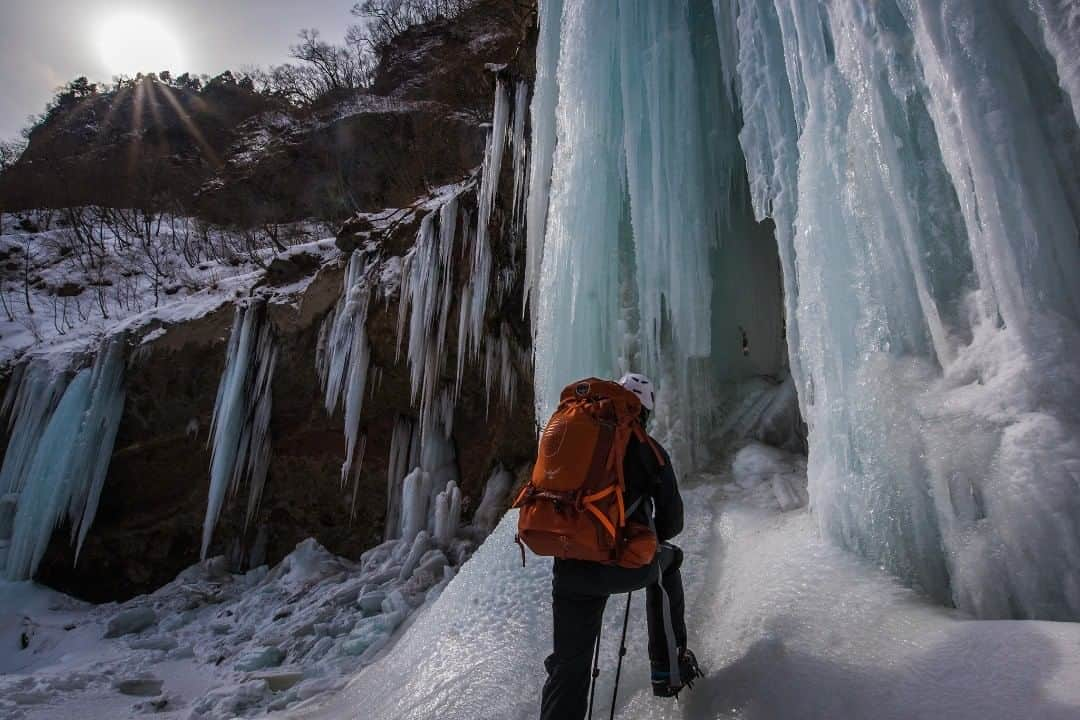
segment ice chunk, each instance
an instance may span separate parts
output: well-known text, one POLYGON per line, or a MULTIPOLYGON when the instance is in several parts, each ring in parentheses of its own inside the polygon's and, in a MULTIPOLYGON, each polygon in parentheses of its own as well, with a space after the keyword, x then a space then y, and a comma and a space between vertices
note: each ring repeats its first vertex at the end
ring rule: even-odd
POLYGON ((173 636, 164 634, 159 634, 133 640, 127 644, 133 649, 140 650, 149 650, 168 651, 176 649, 178 646, 177 640, 173 636))
POLYGON ((436 497, 435 506, 435 518, 433 532, 435 542, 444 545, 448 544, 456 534, 460 523, 461 503, 461 494, 454 480, 449 480, 446 484, 444 490, 436 497))
POLYGON ((119 693, 130 696, 153 697, 161 694, 163 683, 164 682, 151 676, 145 676, 134 678, 118 679, 113 681, 113 686, 119 693))
POLYGON ((116 615, 109 621, 104 638, 115 638, 125 635, 137 633, 150 627, 157 622, 157 615, 152 608, 143 606, 124 610, 116 615))
POLYGON ((398 575, 398 581, 406 581, 412 574, 422 557, 430 548, 431 538, 426 530, 422 530, 417 533, 398 575))
POLYGON ((253 649, 241 655, 235 663, 235 668, 240 671, 250 672, 278 666, 285 660, 285 654, 280 648, 273 646, 253 649))

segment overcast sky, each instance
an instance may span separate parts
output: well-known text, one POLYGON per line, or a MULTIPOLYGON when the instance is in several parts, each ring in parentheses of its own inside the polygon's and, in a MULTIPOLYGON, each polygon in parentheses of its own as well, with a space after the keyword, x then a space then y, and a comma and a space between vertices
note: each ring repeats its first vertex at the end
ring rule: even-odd
POLYGON ((0 139, 13 138, 26 123, 26 116, 42 112, 56 87, 82 74, 95 81, 110 79, 117 64, 140 53, 121 47, 102 47, 126 18, 138 17, 163 29, 167 37, 155 38, 150 48, 161 48, 162 59, 179 56, 184 67, 126 68, 126 74, 170 69, 175 75, 184 72, 216 74, 226 69, 285 62, 288 58, 288 48, 301 28, 318 28, 327 39, 341 41, 348 25, 355 21, 348 12, 356 0, 0 0, 0 139))

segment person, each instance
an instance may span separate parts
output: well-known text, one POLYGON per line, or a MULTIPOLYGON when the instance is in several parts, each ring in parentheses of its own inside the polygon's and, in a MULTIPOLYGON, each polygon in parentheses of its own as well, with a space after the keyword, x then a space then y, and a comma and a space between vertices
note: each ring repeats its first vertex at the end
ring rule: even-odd
MULTIPOLYGON (((626 507, 634 509, 629 518, 654 526, 658 543, 655 561, 637 569, 580 560, 555 558, 553 566, 553 652, 544 660, 548 676, 542 691, 541 720, 573 720, 586 717, 593 656, 609 596, 646 588, 648 643, 653 695, 673 697, 702 674, 692 652, 688 651, 684 597, 680 570, 683 559, 682 550, 669 541, 683 530, 683 504, 668 452, 652 440, 663 461, 662 465, 654 449, 635 437, 630 440, 624 464, 626 507)), ((640 419, 643 429, 656 403, 652 382, 643 375, 629 372, 618 383, 639 396, 642 407, 640 419)))

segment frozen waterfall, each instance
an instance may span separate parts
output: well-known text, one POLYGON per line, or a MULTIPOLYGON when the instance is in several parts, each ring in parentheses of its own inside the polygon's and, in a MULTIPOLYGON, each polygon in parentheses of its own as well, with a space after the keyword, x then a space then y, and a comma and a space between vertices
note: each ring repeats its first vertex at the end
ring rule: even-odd
POLYGON ((265 302, 259 301, 249 305, 237 305, 233 326, 227 349, 226 362, 219 385, 211 429, 212 456, 207 508, 203 527, 201 557, 205 559, 227 494, 236 492, 245 479, 249 486, 245 525, 249 523, 258 507, 269 465, 271 451, 269 430, 272 398, 271 386, 277 355, 271 326, 266 317, 265 302))
POLYGON ((49 359, 31 360, 13 376, 5 406, 12 420, 11 439, 0 476, 5 497, 14 499, 14 514, 10 525, 10 539, 0 536, 0 551, 6 547, 5 576, 12 581, 33 578, 57 526, 66 518, 77 558, 96 514, 124 405, 125 338, 120 334, 104 341, 91 367, 81 369, 72 377, 51 367, 49 359))
POLYGON ((701 466, 704 441, 773 403, 748 397, 752 383, 792 376, 809 435, 812 510, 827 534, 943 601, 982 617, 1080 618, 1080 241, 1080 150, 1077 12, 1051 0, 880 0, 688 0, 657 3, 545 1, 541 3, 528 214, 529 303, 533 307, 538 418, 549 415, 561 386, 579 376, 641 368, 662 384, 657 430, 683 448, 679 458, 701 466))

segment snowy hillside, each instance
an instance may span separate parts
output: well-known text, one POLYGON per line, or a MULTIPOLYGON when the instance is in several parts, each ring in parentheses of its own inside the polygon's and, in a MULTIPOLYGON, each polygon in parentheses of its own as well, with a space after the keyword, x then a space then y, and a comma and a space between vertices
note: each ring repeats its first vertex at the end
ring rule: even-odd
MULTIPOLYGON (((265 282, 263 272, 276 257, 285 262, 292 253, 312 255, 316 266, 335 252, 329 229, 316 223, 299 223, 243 233, 224 230, 187 217, 125 209, 90 207, 58 211, 34 211, 1 215, 0 243, 3 313, 0 317, 0 365, 7 365, 31 349, 33 355, 91 353, 103 337, 127 330, 144 335, 162 327, 199 317, 229 301, 248 295, 259 280, 265 282)), ((304 287, 281 288, 281 296, 295 295, 304 287)))

